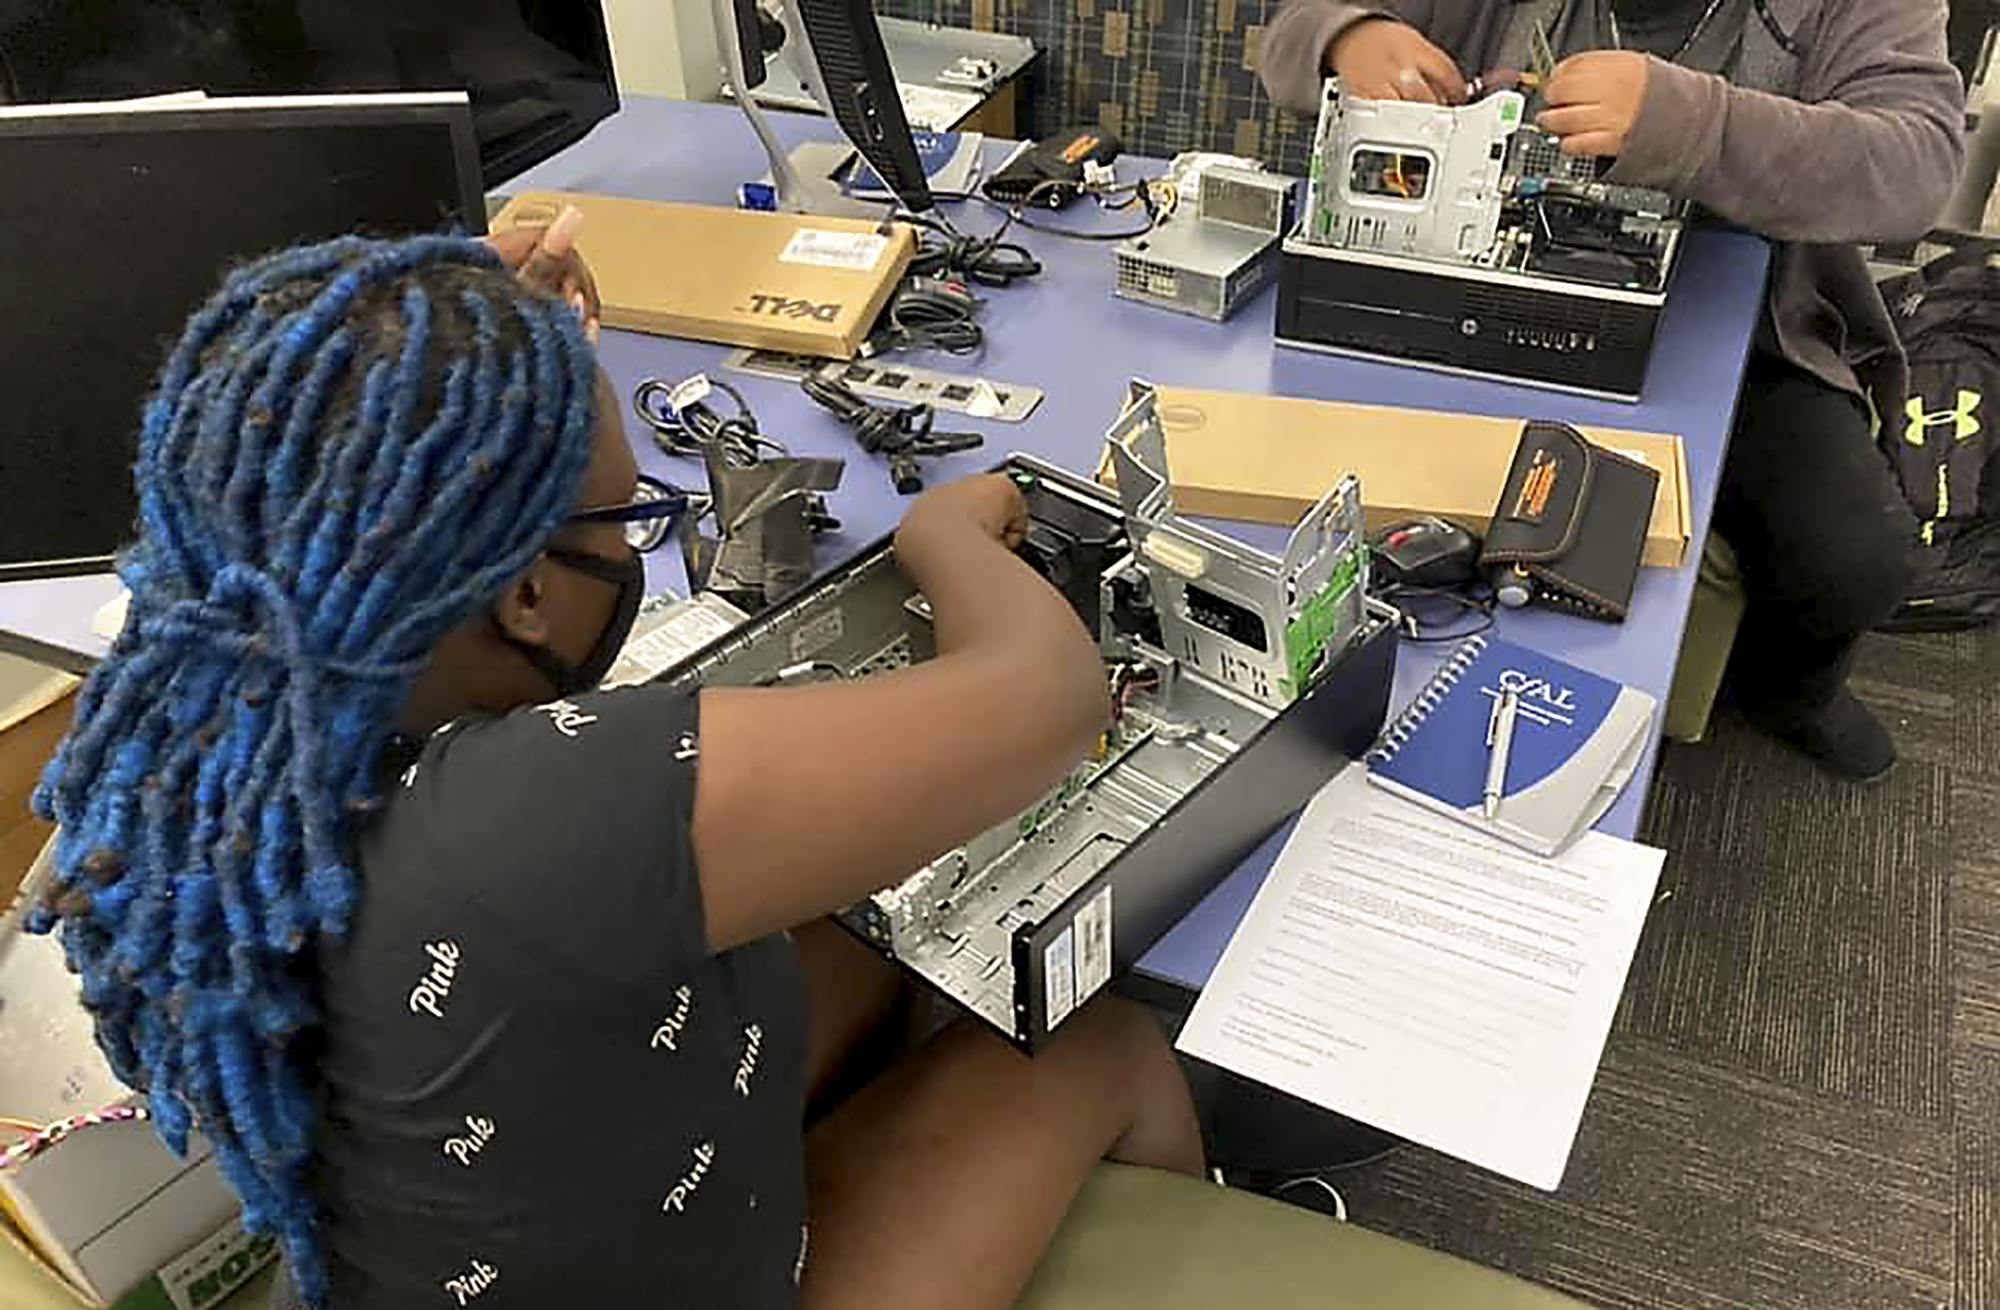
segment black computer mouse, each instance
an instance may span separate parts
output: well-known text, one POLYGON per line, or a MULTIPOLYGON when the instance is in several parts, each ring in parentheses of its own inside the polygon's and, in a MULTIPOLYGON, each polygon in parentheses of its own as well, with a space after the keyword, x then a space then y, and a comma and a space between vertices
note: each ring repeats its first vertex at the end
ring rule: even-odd
POLYGON ((1370 543, 1375 562, 1373 575, 1384 587, 1405 586, 1444 588, 1466 585, 1476 579, 1480 540, 1476 535, 1457 525, 1433 516, 1423 516, 1394 524, 1376 533, 1370 543))

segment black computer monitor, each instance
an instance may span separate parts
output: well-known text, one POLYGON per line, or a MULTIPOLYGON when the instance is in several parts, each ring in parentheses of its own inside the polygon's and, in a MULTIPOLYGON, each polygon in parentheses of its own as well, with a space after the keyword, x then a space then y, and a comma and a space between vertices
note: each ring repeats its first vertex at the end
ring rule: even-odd
POLYGON ((895 73, 890 63, 871 0, 784 0, 788 31, 795 40, 802 34, 809 65, 807 83, 867 163, 872 166, 908 211, 924 214, 936 205, 905 114, 895 73), (809 74, 817 72, 818 86, 809 74))
POLYGON ((0 111, 0 176, 15 180, 0 211, 0 247, 12 252, 6 311, 0 324, 0 579, 102 571, 134 534, 136 503, 132 473, 141 408, 168 346, 232 264, 274 249, 358 231, 385 236, 454 229, 484 233, 485 213, 467 99, 458 94, 219 101, 200 107, 136 110, 106 106, 0 111))
MULTIPOLYGON (((777 0, 782 18, 783 47, 805 86, 908 212, 929 213, 936 205, 902 105, 898 83, 870 0, 777 0)), ((792 168, 750 92, 765 80, 764 55, 776 47, 756 0, 714 0, 712 7, 732 91, 769 154, 780 208, 798 212, 829 212, 844 203, 822 187, 823 179, 808 178, 792 168)))
POLYGON ((571 144, 619 106, 604 12, 599 0, 87 0, 0 0, 0 105, 113 100, 192 90, 219 96, 463 91, 469 94, 484 183, 489 189, 571 144))

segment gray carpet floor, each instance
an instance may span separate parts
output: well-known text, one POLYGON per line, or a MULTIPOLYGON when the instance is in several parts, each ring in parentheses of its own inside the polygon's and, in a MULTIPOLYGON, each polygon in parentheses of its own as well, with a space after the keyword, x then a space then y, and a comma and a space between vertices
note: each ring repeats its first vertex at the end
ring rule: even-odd
POLYGON ((1860 789, 1827 780, 1723 710, 1703 744, 1667 748, 1643 836, 1671 852, 1566 1178, 1556 1194, 1541 1193, 1416 1147, 1333 1177, 1357 1221, 1559 1289, 1593 1305, 1627 1310, 2000 1310, 2000 634, 1871 638, 1853 685, 1896 731, 1903 760, 1884 784, 1860 789))

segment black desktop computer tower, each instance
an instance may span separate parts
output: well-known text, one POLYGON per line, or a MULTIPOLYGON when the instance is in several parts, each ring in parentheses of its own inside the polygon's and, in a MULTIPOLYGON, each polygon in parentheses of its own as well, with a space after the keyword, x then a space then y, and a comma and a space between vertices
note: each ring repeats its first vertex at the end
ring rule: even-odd
POLYGON ((1460 373, 1562 389, 1630 401, 1640 396, 1666 293, 1568 282, 1469 265, 1456 265, 1312 244, 1294 235, 1283 244, 1276 330, 1279 344, 1298 348, 1359 355, 1460 373))

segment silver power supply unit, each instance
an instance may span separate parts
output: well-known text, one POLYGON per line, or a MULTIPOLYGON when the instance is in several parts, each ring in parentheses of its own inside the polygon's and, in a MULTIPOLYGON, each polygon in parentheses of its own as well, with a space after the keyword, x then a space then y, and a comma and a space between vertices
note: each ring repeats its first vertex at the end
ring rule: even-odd
POLYGON ((1293 183, 1288 177, 1213 164, 1201 172, 1193 213, 1173 215, 1146 234, 1116 247, 1116 296, 1217 321, 1225 320, 1276 278, 1279 244, 1291 222, 1293 183))

